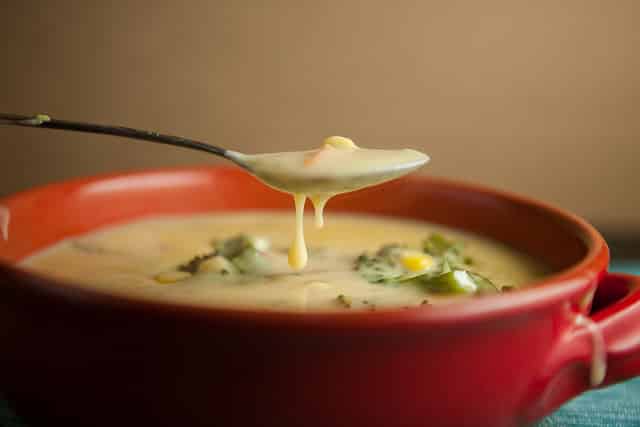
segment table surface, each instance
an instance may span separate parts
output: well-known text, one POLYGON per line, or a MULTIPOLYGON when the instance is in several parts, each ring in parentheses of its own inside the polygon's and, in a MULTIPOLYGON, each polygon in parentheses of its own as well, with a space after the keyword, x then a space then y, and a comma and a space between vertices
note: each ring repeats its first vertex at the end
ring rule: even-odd
MULTIPOLYGON (((620 384, 595 391, 587 392, 564 405, 554 413, 538 423, 537 427, 623 427, 640 426, 640 377, 620 384)), ((0 426, 9 427, 29 427, 11 412, 6 402, 0 400, 0 426)), ((628 262, 612 263, 611 271, 620 271, 640 274, 640 261, 636 262, 628 262)))

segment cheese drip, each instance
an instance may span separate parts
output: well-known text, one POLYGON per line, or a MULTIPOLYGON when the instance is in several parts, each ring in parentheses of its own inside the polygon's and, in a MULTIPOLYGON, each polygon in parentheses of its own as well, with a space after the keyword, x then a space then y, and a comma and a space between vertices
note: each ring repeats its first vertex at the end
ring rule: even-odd
POLYGON ((229 151, 228 156, 232 157, 245 166, 247 170, 266 184, 276 189, 293 195, 296 206, 296 234, 289 252, 289 259, 291 267, 297 270, 304 268, 307 258, 303 232, 303 214, 304 202, 308 197, 315 206, 315 226, 320 228, 324 225, 323 216, 324 206, 332 196, 379 184, 399 177, 419 168, 429 160, 429 156, 411 149, 391 150, 367 149, 359 148, 351 139, 338 136, 333 136, 325 139, 319 149, 305 151, 247 155, 229 151))
POLYGON ((332 197, 332 194, 324 194, 320 195, 316 195, 310 196, 310 200, 311 200, 314 206, 315 212, 315 224, 316 228, 322 228, 324 225, 323 212, 326 204, 330 197, 332 197))
POLYGON ((306 200, 306 196, 303 194, 295 194, 294 197, 296 221, 295 222, 295 234, 293 242, 290 247, 288 255, 288 264, 295 270, 301 270, 306 266, 308 259, 308 253, 305 242, 304 233, 304 226, 303 222, 304 216, 304 208, 306 200))
MULTIPOLYGON (((299 193, 293 195, 295 207, 296 222, 294 240, 289 250, 288 261, 291 268, 295 270, 302 270, 306 265, 308 261, 308 251, 306 245, 304 234, 304 207, 308 196, 314 207, 315 213, 315 226, 321 229, 324 225, 324 220, 323 216, 324 208, 330 197, 334 195, 330 193, 322 194, 323 193, 307 196, 306 194, 299 193)), ((323 144, 320 150, 305 159, 305 165, 311 164, 319 158, 323 154, 324 150, 354 150, 358 148, 352 140, 342 137, 334 136, 326 139, 323 144)))
POLYGON ((596 387, 602 384, 606 376, 607 366, 606 348, 605 347, 604 338, 600 329, 596 323, 588 317, 581 314, 578 314, 575 318, 575 325, 585 328, 590 337, 592 345, 592 349, 590 373, 590 383, 592 387, 596 387))

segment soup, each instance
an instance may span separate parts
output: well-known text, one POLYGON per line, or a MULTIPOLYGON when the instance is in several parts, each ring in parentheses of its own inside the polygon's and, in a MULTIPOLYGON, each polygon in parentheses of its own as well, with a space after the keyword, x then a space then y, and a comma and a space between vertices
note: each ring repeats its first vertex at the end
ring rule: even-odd
POLYGON ((256 211, 232 213, 150 218, 97 231, 65 240, 24 260, 22 266, 41 273, 72 281, 87 287, 118 295, 177 303, 218 307, 288 311, 373 310, 445 304, 489 294, 511 291, 529 284, 549 272, 545 266, 515 250, 488 239, 422 222, 362 215, 335 214, 323 230, 307 229, 310 255, 308 266, 297 272, 288 266, 288 251, 294 218, 285 212, 256 211))

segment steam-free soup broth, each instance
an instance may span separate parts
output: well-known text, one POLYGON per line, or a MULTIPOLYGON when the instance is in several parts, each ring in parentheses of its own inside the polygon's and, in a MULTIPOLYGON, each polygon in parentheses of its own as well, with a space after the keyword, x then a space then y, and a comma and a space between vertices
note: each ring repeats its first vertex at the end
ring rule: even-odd
POLYGON ((288 263, 288 252, 294 219, 289 212, 243 212, 238 213, 152 218, 113 227, 63 241, 23 261, 25 267, 109 293, 153 300, 217 307, 307 311, 330 310, 373 310, 441 304, 510 291, 529 284, 545 274, 548 269, 531 258, 499 243, 426 223, 372 216, 334 214, 323 230, 307 227, 309 263, 302 271, 292 270, 288 263))

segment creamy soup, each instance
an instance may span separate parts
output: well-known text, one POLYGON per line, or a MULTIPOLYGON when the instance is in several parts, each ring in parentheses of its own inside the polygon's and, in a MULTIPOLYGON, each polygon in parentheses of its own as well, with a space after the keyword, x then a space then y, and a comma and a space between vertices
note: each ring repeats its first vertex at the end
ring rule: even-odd
POLYGON ((496 242, 421 222, 370 216, 334 214, 324 230, 307 229, 310 254, 308 266, 298 272, 288 266, 288 251, 294 219, 289 213, 264 211, 172 217, 153 218, 109 228, 63 241, 23 261, 25 267, 110 293, 155 300, 218 307, 251 308, 275 310, 371 310, 393 307, 411 307, 454 302, 486 294, 505 292, 528 284, 547 273, 545 266, 514 250, 496 242))

